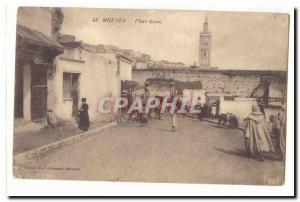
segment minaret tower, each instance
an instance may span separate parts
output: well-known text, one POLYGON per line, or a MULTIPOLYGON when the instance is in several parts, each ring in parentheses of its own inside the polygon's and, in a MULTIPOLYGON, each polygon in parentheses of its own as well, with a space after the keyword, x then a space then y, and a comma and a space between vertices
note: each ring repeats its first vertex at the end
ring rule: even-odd
POLYGON ((200 34, 199 47, 199 64, 200 68, 210 68, 211 64, 211 34, 208 30, 208 18, 206 15, 205 20, 205 21, 203 24, 203 30, 200 34))

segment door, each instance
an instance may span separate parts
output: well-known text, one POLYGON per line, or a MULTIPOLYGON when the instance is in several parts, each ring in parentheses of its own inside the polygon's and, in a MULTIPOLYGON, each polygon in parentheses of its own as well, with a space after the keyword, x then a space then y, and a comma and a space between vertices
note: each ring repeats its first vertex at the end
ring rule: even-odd
POLYGON ((32 120, 37 120, 46 118, 47 114, 47 67, 42 65, 36 65, 32 67, 31 88, 31 116, 32 120))
POLYGON ((73 73, 71 79, 72 90, 71 91, 71 96, 73 101, 72 106, 72 116, 75 117, 76 120, 78 112, 79 98, 79 74, 75 73, 73 73))
POLYGON ((15 118, 19 118, 23 117, 23 72, 22 63, 19 61, 16 62, 15 73, 15 86, 14 103, 14 116, 15 118))

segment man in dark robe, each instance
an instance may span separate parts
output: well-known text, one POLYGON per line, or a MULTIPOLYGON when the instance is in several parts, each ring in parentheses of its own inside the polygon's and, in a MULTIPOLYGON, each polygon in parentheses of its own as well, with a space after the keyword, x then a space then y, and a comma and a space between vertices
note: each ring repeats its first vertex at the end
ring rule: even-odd
POLYGON ((78 128, 84 131, 88 131, 89 126, 90 128, 89 117, 88 110, 89 108, 87 103, 86 102, 86 98, 82 98, 81 100, 82 104, 79 110, 79 117, 78 128))

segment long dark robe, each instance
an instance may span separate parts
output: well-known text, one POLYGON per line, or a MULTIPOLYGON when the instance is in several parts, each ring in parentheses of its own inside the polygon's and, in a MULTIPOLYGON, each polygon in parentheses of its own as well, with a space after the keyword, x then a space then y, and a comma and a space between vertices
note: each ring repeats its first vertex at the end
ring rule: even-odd
POLYGON ((84 103, 85 104, 82 104, 80 109, 79 112, 80 112, 79 115, 79 119, 78 128, 84 131, 87 131, 90 126, 89 119, 88 108, 89 110, 88 104, 84 103))

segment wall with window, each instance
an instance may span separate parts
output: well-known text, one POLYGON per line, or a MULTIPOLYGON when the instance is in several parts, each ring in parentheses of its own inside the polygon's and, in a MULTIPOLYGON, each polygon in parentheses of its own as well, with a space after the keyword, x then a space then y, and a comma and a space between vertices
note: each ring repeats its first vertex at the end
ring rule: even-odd
POLYGON ((72 119, 72 114, 73 102, 71 94, 72 88, 72 75, 78 75, 77 81, 78 85, 77 90, 78 88, 78 96, 80 96, 81 89, 80 85, 82 81, 81 75, 85 72, 86 67, 85 66, 85 62, 83 59, 81 62, 77 61, 72 61, 66 60, 61 58, 62 54, 55 59, 55 64, 53 69, 49 71, 48 76, 48 109, 52 110, 59 116, 63 119, 72 119))
POLYGON ((73 99, 73 98, 78 96, 79 90, 79 83, 80 73, 77 73, 63 72, 63 99, 66 100, 73 99))
MULTIPOLYGON (((102 97, 109 96, 115 97, 120 95, 121 85, 120 76, 117 72, 117 61, 115 55, 109 54, 95 54, 81 49, 81 60, 70 60, 66 59, 66 55, 61 55, 56 58, 55 67, 49 74, 48 87, 48 109, 52 110, 60 117, 65 120, 73 120, 74 110, 74 95, 77 91, 78 103, 78 109, 81 103, 81 98, 85 97, 89 106, 89 110, 90 120, 93 122, 108 120, 112 119, 112 114, 102 114, 98 112, 98 104, 102 97)), ((73 51, 78 53, 78 50, 73 51)))
POLYGON ((64 47, 64 53, 59 56, 59 58, 63 59, 72 60, 76 60, 81 61, 82 59, 82 49, 80 48, 64 47))

